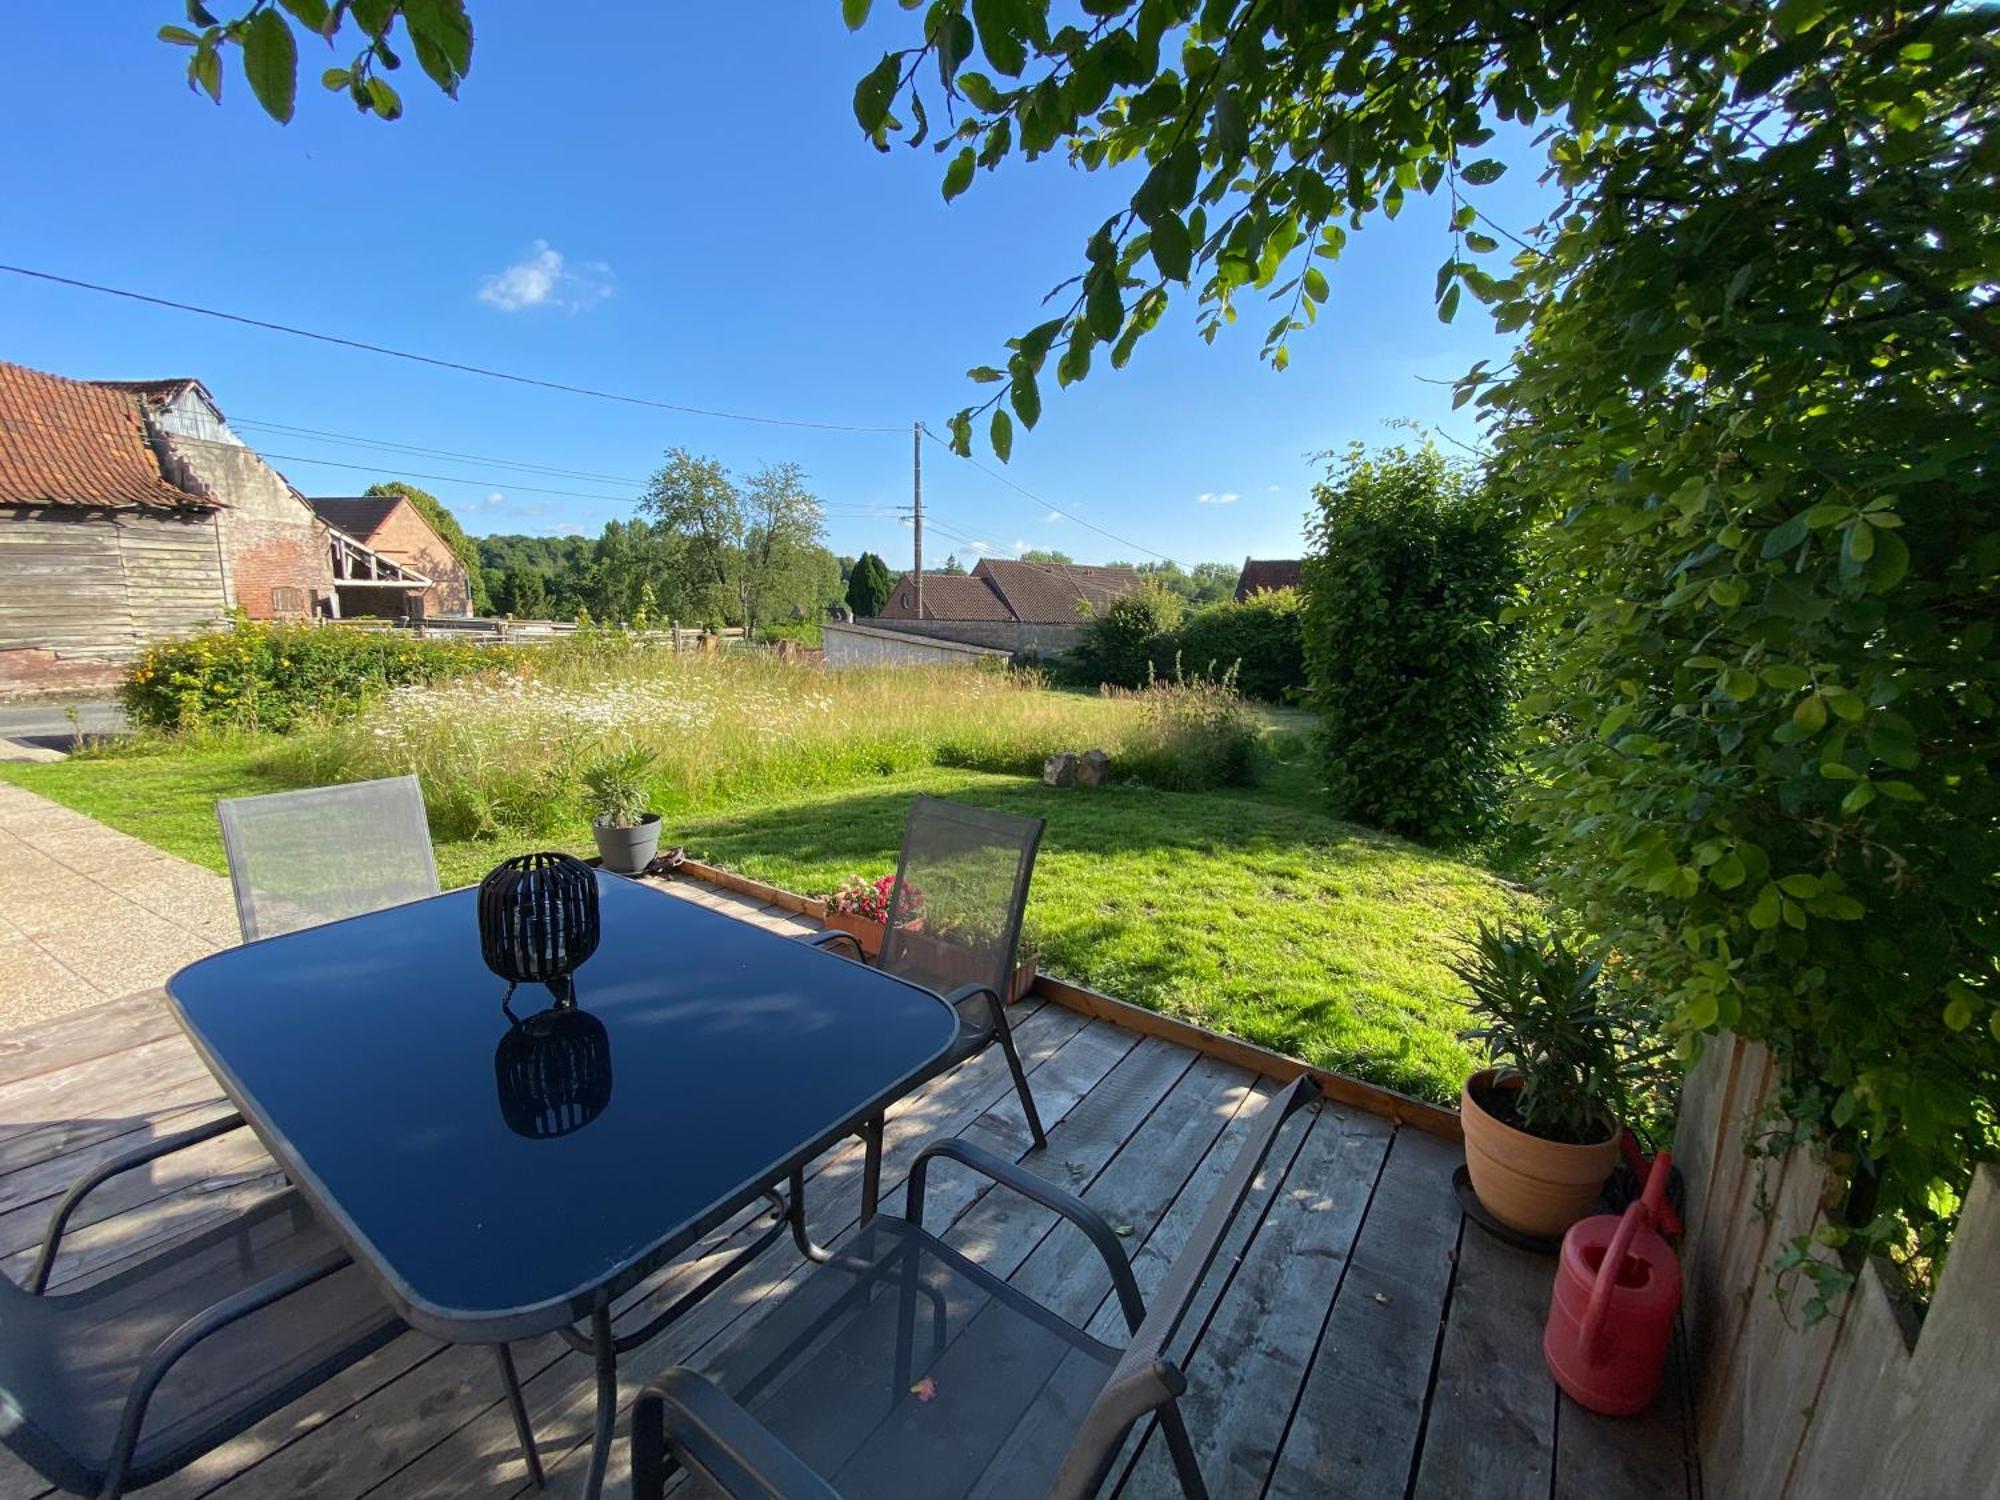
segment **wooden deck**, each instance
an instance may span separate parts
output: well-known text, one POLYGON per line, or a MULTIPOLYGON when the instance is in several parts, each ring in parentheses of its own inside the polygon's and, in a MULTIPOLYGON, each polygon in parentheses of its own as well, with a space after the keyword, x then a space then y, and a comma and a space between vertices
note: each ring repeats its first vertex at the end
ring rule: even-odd
MULTIPOLYGON (((1677 1382, 1646 1417, 1617 1423, 1595 1417, 1559 1397, 1542 1368, 1538 1341, 1552 1263, 1504 1248, 1461 1220, 1448 1187, 1459 1152, 1442 1140, 1369 1113, 1329 1104, 1291 1126, 1193 1318, 1186 1417, 1216 1500, 1235 1498, 1697 1500, 1677 1382)), ((1014 1014, 1051 1143, 1034 1153, 997 1051, 938 1079, 890 1117, 885 1182, 898 1182, 921 1144, 943 1133, 965 1134, 1080 1192, 1125 1233, 1143 1288, 1156 1285, 1233 1154, 1237 1135, 1275 1085, 1229 1062, 1031 997, 1014 1014)), ((488 1350, 445 1346, 411 1332, 180 1475, 144 1492, 166 1500, 530 1495, 488 1350)), ((226 1104, 154 991, 0 1038, 0 1259, 21 1280, 57 1195, 95 1161, 224 1112, 226 1104)), ((243 1131, 124 1178, 91 1199, 58 1269, 57 1283, 82 1283, 276 1189, 276 1168, 243 1131)), ((1043 1211, 950 1170, 933 1179, 929 1223, 1075 1320, 1116 1329, 1115 1309, 1079 1235, 1043 1211)), ((781 1299, 805 1268, 785 1241, 622 1368, 627 1400, 647 1378, 677 1362, 704 1366, 781 1299)), ((554 1495, 580 1491, 593 1399, 588 1363, 551 1336, 516 1348, 554 1495)), ((853 1144, 823 1156, 808 1183, 811 1223, 822 1241, 841 1235, 857 1216, 861 1151, 853 1144)), ((1179 1495, 1161 1443, 1136 1440, 1106 1494, 1140 1497, 1179 1495)), ((748 1231, 746 1217, 633 1299, 669 1298, 748 1231)), ((51 1493, 30 1470, 0 1452, 0 1500, 51 1493)), ((609 1494, 624 1490, 623 1422, 609 1494)), ((783 913, 743 913, 779 927, 783 913)))

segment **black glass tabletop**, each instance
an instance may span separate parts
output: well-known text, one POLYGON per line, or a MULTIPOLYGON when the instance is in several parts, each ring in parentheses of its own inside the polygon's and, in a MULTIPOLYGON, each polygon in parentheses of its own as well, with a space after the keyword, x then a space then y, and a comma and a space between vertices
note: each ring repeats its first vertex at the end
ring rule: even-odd
POLYGON ((600 874, 597 947, 568 977, 511 987, 483 961, 474 891, 462 891, 226 950, 181 970, 167 986, 190 1037, 282 1165, 378 1278, 408 1322, 444 1338, 524 1337, 582 1316, 594 1293, 630 1285, 934 1068, 956 1034, 956 1016, 938 996, 827 953, 619 877, 600 874))

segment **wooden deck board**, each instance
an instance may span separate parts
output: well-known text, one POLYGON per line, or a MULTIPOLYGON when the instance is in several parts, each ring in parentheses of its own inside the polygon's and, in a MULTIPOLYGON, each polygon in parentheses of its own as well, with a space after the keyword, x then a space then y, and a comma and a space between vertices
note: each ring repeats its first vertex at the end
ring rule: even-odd
MULTIPOLYGON (((1411 1127, 1330 1103, 1290 1128, 1183 1332, 1191 1389, 1184 1406, 1209 1485, 1219 1498, 1589 1494, 1607 1500, 1660 1500, 1697 1493, 1686 1465, 1679 1386, 1637 1423, 1603 1423, 1558 1400, 1538 1361, 1550 1263, 1507 1250, 1462 1225, 1448 1186, 1457 1148, 1411 1127)), ((1082 1195, 1118 1227, 1143 1291, 1157 1288, 1274 1084, 1232 1062, 1031 998, 1013 1012, 1022 1051, 1051 1136, 1048 1151, 1035 1151, 997 1050, 934 1081, 895 1108, 887 1132, 883 1203, 896 1212, 916 1152, 937 1135, 963 1134, 1082 1195)), ((490 1352, 406 1335, 149 1492, 164 1499, 530 1497, 490 1352)), ((216 1091, 153 991, 0 1039, 0 1258, 18 1278, 57 1195, 98 1160, 219 1113, 216 1091)), ((948 1163, 931 1176, 927 1224, 1102 1338, 1122 1338, 1124 1323, 1095 1252, 1072 1226, 948 1163)), ((275 1189, 275 1171, 242 1134, 135 1175, 81 1217, 57 1284, 87 1282, 275 1189)), ((811 1269, 781 1240, 668 1333, 622 1361, 623 1397, 676 1362, 722 1372, 736 1343, 782 1310, 811 1269)), ((580 1493, 594 1396, 587 1362, 551 1336, 515 1346, 554 1497, 580 1493)), ((860 1145, 847 1141, 813 1164, 806 1198, 814 1234, 832 1241, 859 1217, 860 1145)), ((627 1325, 676 1295, 756 1232, 758 1214, 745 1212, 626 1302, 627 1325)), ((1134 1498, 1178 1494, 1161 1444, 1136 1433, 1106 1488, 1134 1498)), ((0 1452, 0 1500, 34 1500, 51 1492, 23 1464, 0 1452)), ((728 909, 768 924, 793 917, 742 902, 728 909)), ((609 1494, 625 1484, 624 1419, 609 1494)), ((990 1473, 994 1496, 1006 1495, 1004 1451, 990 1473)))

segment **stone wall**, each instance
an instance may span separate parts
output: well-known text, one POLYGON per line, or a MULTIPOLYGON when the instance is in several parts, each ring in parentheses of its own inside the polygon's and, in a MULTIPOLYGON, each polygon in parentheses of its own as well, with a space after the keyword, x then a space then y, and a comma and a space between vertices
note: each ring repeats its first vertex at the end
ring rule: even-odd
POLYGON ((1082 625, 1025 623, 1005 621, 878 620, 865 622, 873 627, 904 634, 985 647, 1015 654, 1030 652, 1043 657, 1052 656, 1075 647, 1082 639, 1082 625))
POLYGON ((169 432, 158 435, 164 468, 185 487, 215 499, 225 507, 219 518, 227 590, 231 600, 252 619, 308 618, 332 596, 332 569, 326 530, 308 506, 253 450, 239 445, 192 439, 169 432))
POLYGON ((823 625, 823 648, 825 664, 831 668, 894 665, 975 665, 982 661, 1005 661, 1006 652, 946 640, 917 638, 901 631, 860 624, 828 622, 823 625))

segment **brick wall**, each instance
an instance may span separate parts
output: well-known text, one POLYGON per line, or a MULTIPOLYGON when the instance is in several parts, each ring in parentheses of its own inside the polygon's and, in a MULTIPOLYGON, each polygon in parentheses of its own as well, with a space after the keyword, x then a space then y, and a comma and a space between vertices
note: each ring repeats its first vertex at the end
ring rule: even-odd
POLYGON ((253 450, 239 445, 197 441, 167 433, 158 435, 168 470, 180 482, 223 503, 220 521, 226 584, 231 600, 253 619, 308 617, 332 593, 332 572, 326 530, 311 510, 253 450))
POLYGON ((424 593, 424 615, 464 615, 470 612, 469 583, 465 568, 407 499, 398 505, 366 543, 377 552, 432 579, 434 585, 424 593))

